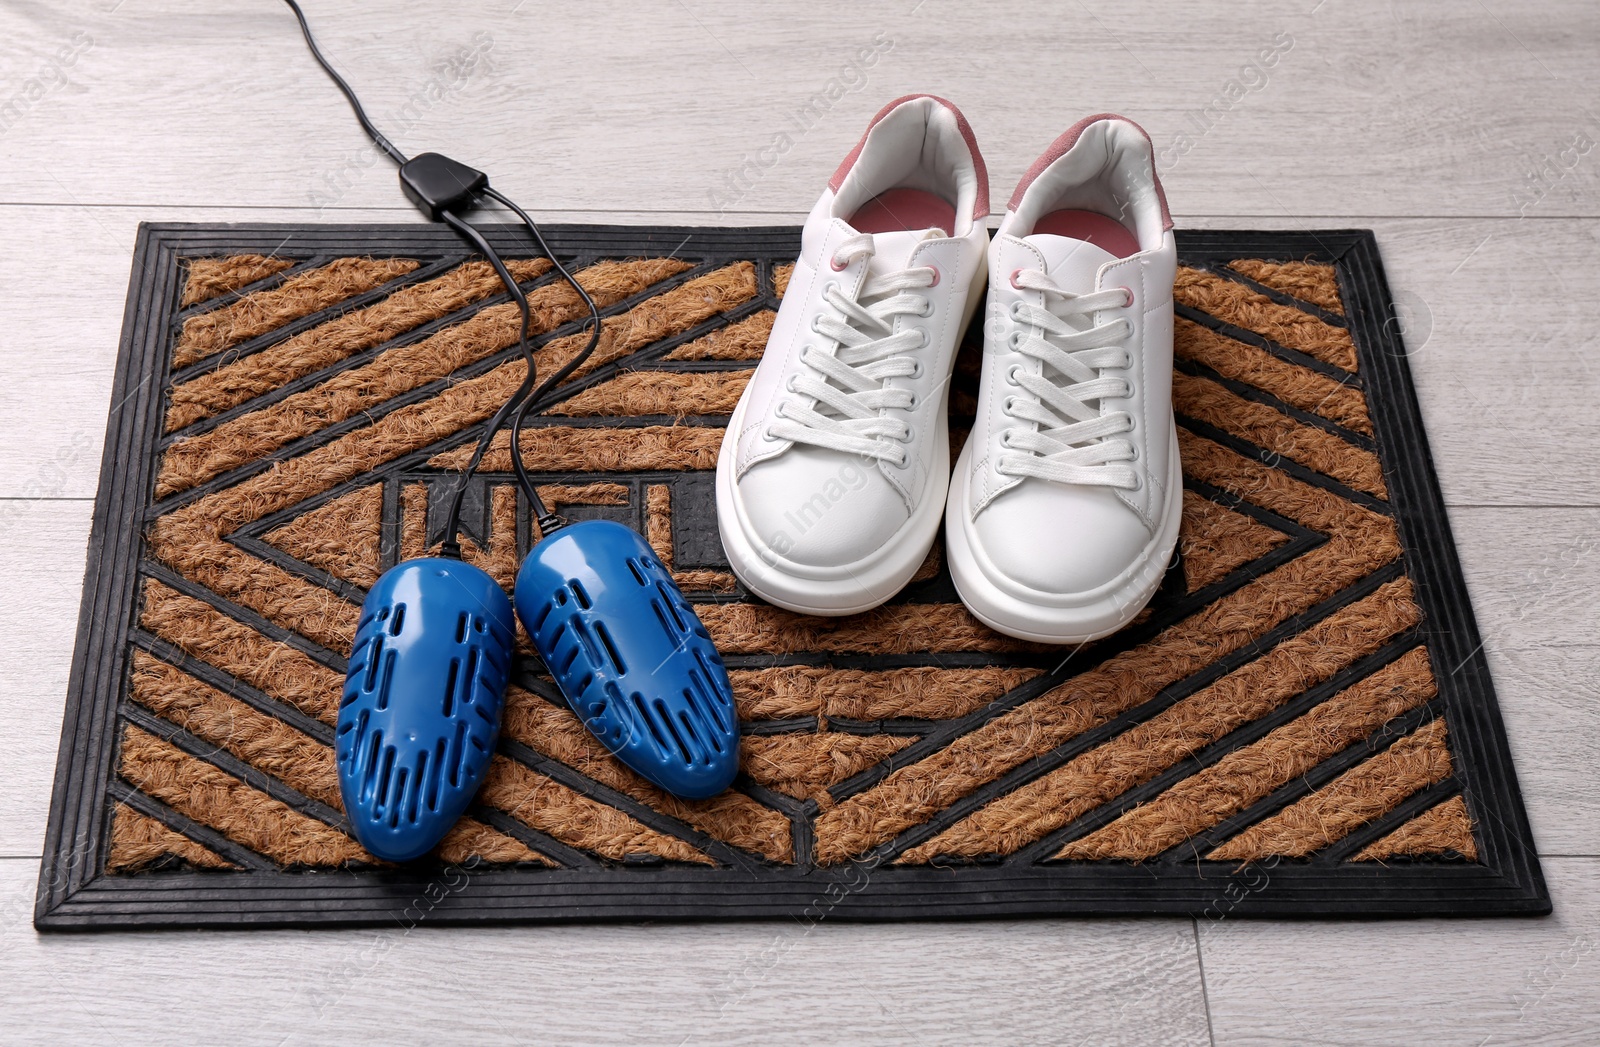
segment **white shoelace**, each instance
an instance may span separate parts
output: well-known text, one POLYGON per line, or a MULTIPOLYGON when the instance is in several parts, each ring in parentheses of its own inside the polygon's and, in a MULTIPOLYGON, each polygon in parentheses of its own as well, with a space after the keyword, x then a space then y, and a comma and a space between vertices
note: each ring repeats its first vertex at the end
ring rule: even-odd
POLYGON ((1039 478, 1055 482, 1137 489, 1141 481, 1129 463, 1138 457, 1133 442, 1120 436, 1133 430, 1133 418, 1124 411, 1102 414, 1098 400, 1131 396, 1131 382, 1125 377, 1106 376, 1105 371, 1128 369, 1132 363, 1131 352, 1121 344, 1132 334, 1132 323, 1122 318, 1089 326, 1096 311, 1128 306, 1128 293, 1120 287, 1081 295, 1065 291, 1040 270, 1020 270, 1014 278, 1017 287, 1043 292, 1051 309, 1015 302, 1010 315, 1020 326, 1011 336, 1010 348, 1042 364, 1038 376, 1013 364, 1007 380, 1027 394, 1007 396, 1002 407, 1007 418, 1033 425, 1010 424, 1002 431, 1001 443, 1010 453, 1001 454, 996 465, 1002 475, 1039 478))
MULTIPOLYGON (((934 285, 938 275, 933 267, 915 267, 881 275, 868 273, 853 300, 838 286, 829 286, 822 297, 830 309, 813 318, 810 330, 838 344, 833 354, 808 344, 799 358, 812 372, 792 375, 785 388, 796 396, 786 398, 777 405, 778 420, 769 430, 770 437, 887 460, 902 466, 908 456, 904 445, 913 435, 905 420, 882 414, 887 410, 914 408, 917 397, 909 390, 883 386, 889 378, 920 376, 922 363, 907 354, 928 344, 927 332, 913 329, 892 333, 897 315, 929 316, 931 303, 927 297, 909 292, 934 285)), ((875 253, 872 234, 861 234, 842 243, 832 259, 839 268, 875 253)))

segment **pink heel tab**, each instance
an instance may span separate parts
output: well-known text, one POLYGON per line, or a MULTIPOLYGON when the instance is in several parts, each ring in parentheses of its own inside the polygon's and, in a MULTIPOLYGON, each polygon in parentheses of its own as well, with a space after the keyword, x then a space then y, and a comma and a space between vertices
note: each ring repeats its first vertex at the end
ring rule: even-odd
POLYGON ((888 103, 876 114, 856 145, 840 164, 828 184, 831 191, 838 192, 846 176, 856 162, 873 127, 900 105, 923 98, 931 99, 952 113, 973 160, 977 179, 977 189, 972 217, 975 221, 987 217, 990 212, 990 191, 986 166, 977 144, 973 130, 962 112, 952 103, 941 97, 930 94, 913 94, 900 97, 888 103))
POLYGON ((1041 173, 1075 145, 1084 130, 1096 123, 1103 121, 1119 121, 1135 128, 1151 147, 1151 174, 1160 205, 1164 230, 1172 230, 1173 224, 1165 194, 1156 170, 1153 144, 1147 132, 1136 122, 1117 114, 1099 113, 1084 118, 1073 125, 1052 142, 1050 146, 1030 167, 1022 178, 1008 204, 1009 209, 1014 210, 1018 207, 1026 190, 1041 173))

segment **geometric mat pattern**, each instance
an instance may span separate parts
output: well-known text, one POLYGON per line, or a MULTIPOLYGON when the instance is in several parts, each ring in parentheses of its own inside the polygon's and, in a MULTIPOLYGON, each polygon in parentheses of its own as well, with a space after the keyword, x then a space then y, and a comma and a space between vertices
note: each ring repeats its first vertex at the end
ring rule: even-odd
MULTIPOLYGON (((556 245, 605 314, 600 347, 524 430, 523 453, 546 502, 568 517, 616 519, 642 532, 698 610, 731 671, 742 729, 740 777, 724 795, 697 803, 671 797, 620 765, 583 729, 521 634, 499 749, 475 805, 430 858, 402 868, 375 861, 347 832, 331 745, 343 674, 364 591, 393 563, 438 548, 445 506, 484 423, 522 379, 515 312, 492 269, 447 235, 414 227, 223 229, 172 225, 143 232, 110 428, 38 914, 40 927, 283 923, 737 915, 901 917, 1030 912, 1523 912, 1549 909, 1407 376, 1371 234, 1181 234, 1174 390, 1184 477, 1180 549, 1154 602, 1121 634, 1074 649, 1031 644, 990 632, 961 607, 936 546, 907 589, 879 610, 837 620, 794 615, 748 596, 728 569, 716 528, 713 473, 724 425, 763 349, 798 241, 795 230, 560 229, 556 245)), ((509 589, 533 532, 502 432, 465 492, 465 555, 509 589)), ((582 304, 543 258, 511 262, 532 303, 540 372, 552 373, 584 344, 582 304)), ((971 424, 981 349, 980 316, 962 349, 951 391, 952 457, 971 424)))

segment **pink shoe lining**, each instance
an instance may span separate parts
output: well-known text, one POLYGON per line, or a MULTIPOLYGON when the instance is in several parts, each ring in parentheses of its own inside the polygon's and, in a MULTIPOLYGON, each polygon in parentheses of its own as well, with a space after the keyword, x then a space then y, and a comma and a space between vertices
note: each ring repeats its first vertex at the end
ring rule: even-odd
POLYGON ((849 224, 860 233, 883 233, 906 230, 937 228, 949 234, 955 227, 955 208, 938 195, 925 191, 906 188, 896 188, 884 192, 868 201, 849 220, 849 224))
POLYGON ((1120 258, 1126 258, 1140 251, 1137 237, 1117 221, 1107 216, 1084 210, 1064 209, 1048 213, 1037 222, 1032 232, 1036 234, 1052 234, 1090 243, 1120 258))

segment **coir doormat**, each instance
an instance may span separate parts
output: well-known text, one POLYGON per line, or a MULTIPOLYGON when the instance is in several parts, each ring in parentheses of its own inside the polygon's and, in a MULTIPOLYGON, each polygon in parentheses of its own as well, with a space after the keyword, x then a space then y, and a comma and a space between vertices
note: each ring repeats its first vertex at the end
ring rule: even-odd
MULTIPOLYGON (((430 860, 399 868, 375 863, 346 833, 330 742, 359 602, 383 569, 439 541, 443 504, 483 423, 520 381, 515 314, 490 270, 446 230, 427 227, 145 226, 138 245, 106 447, 37 912, 40 928, 780 916, 804 920, 1066 913, 1320 914, 1524 913, 1550 909, 1370 233, 1180 233, 1175 388, 1185 480, 1181 552, 1150 609, 1121 635, 1078 650, 1029 645, 989 632, 962 609, 936 548, 907 590, 883 609, 843 620, 795 616, 748 597, 727 568, 715 526, 713 471, 724 425, 762 349, 798 246, 798 229, 568 228, 551 232, 607 314, 601 347, 522 442, 545 499, 571 518, 612 517, 643 531, 695 604, 730 667, 743 727, 741 777, 724 796, 691 804, 665 795, 612 760, 568 710, 524 641, 492 770, 475 806, 430 860)), ((469 557, 509 586, 531 535, 503 434, 468 493, 469 557)), ((544 371, 579 347, 579 303, 513 233, 496 234, 533 303, 544 371)), ((980 348, 972 332, 951 395, 956 441, 971 422, 980 348)))

